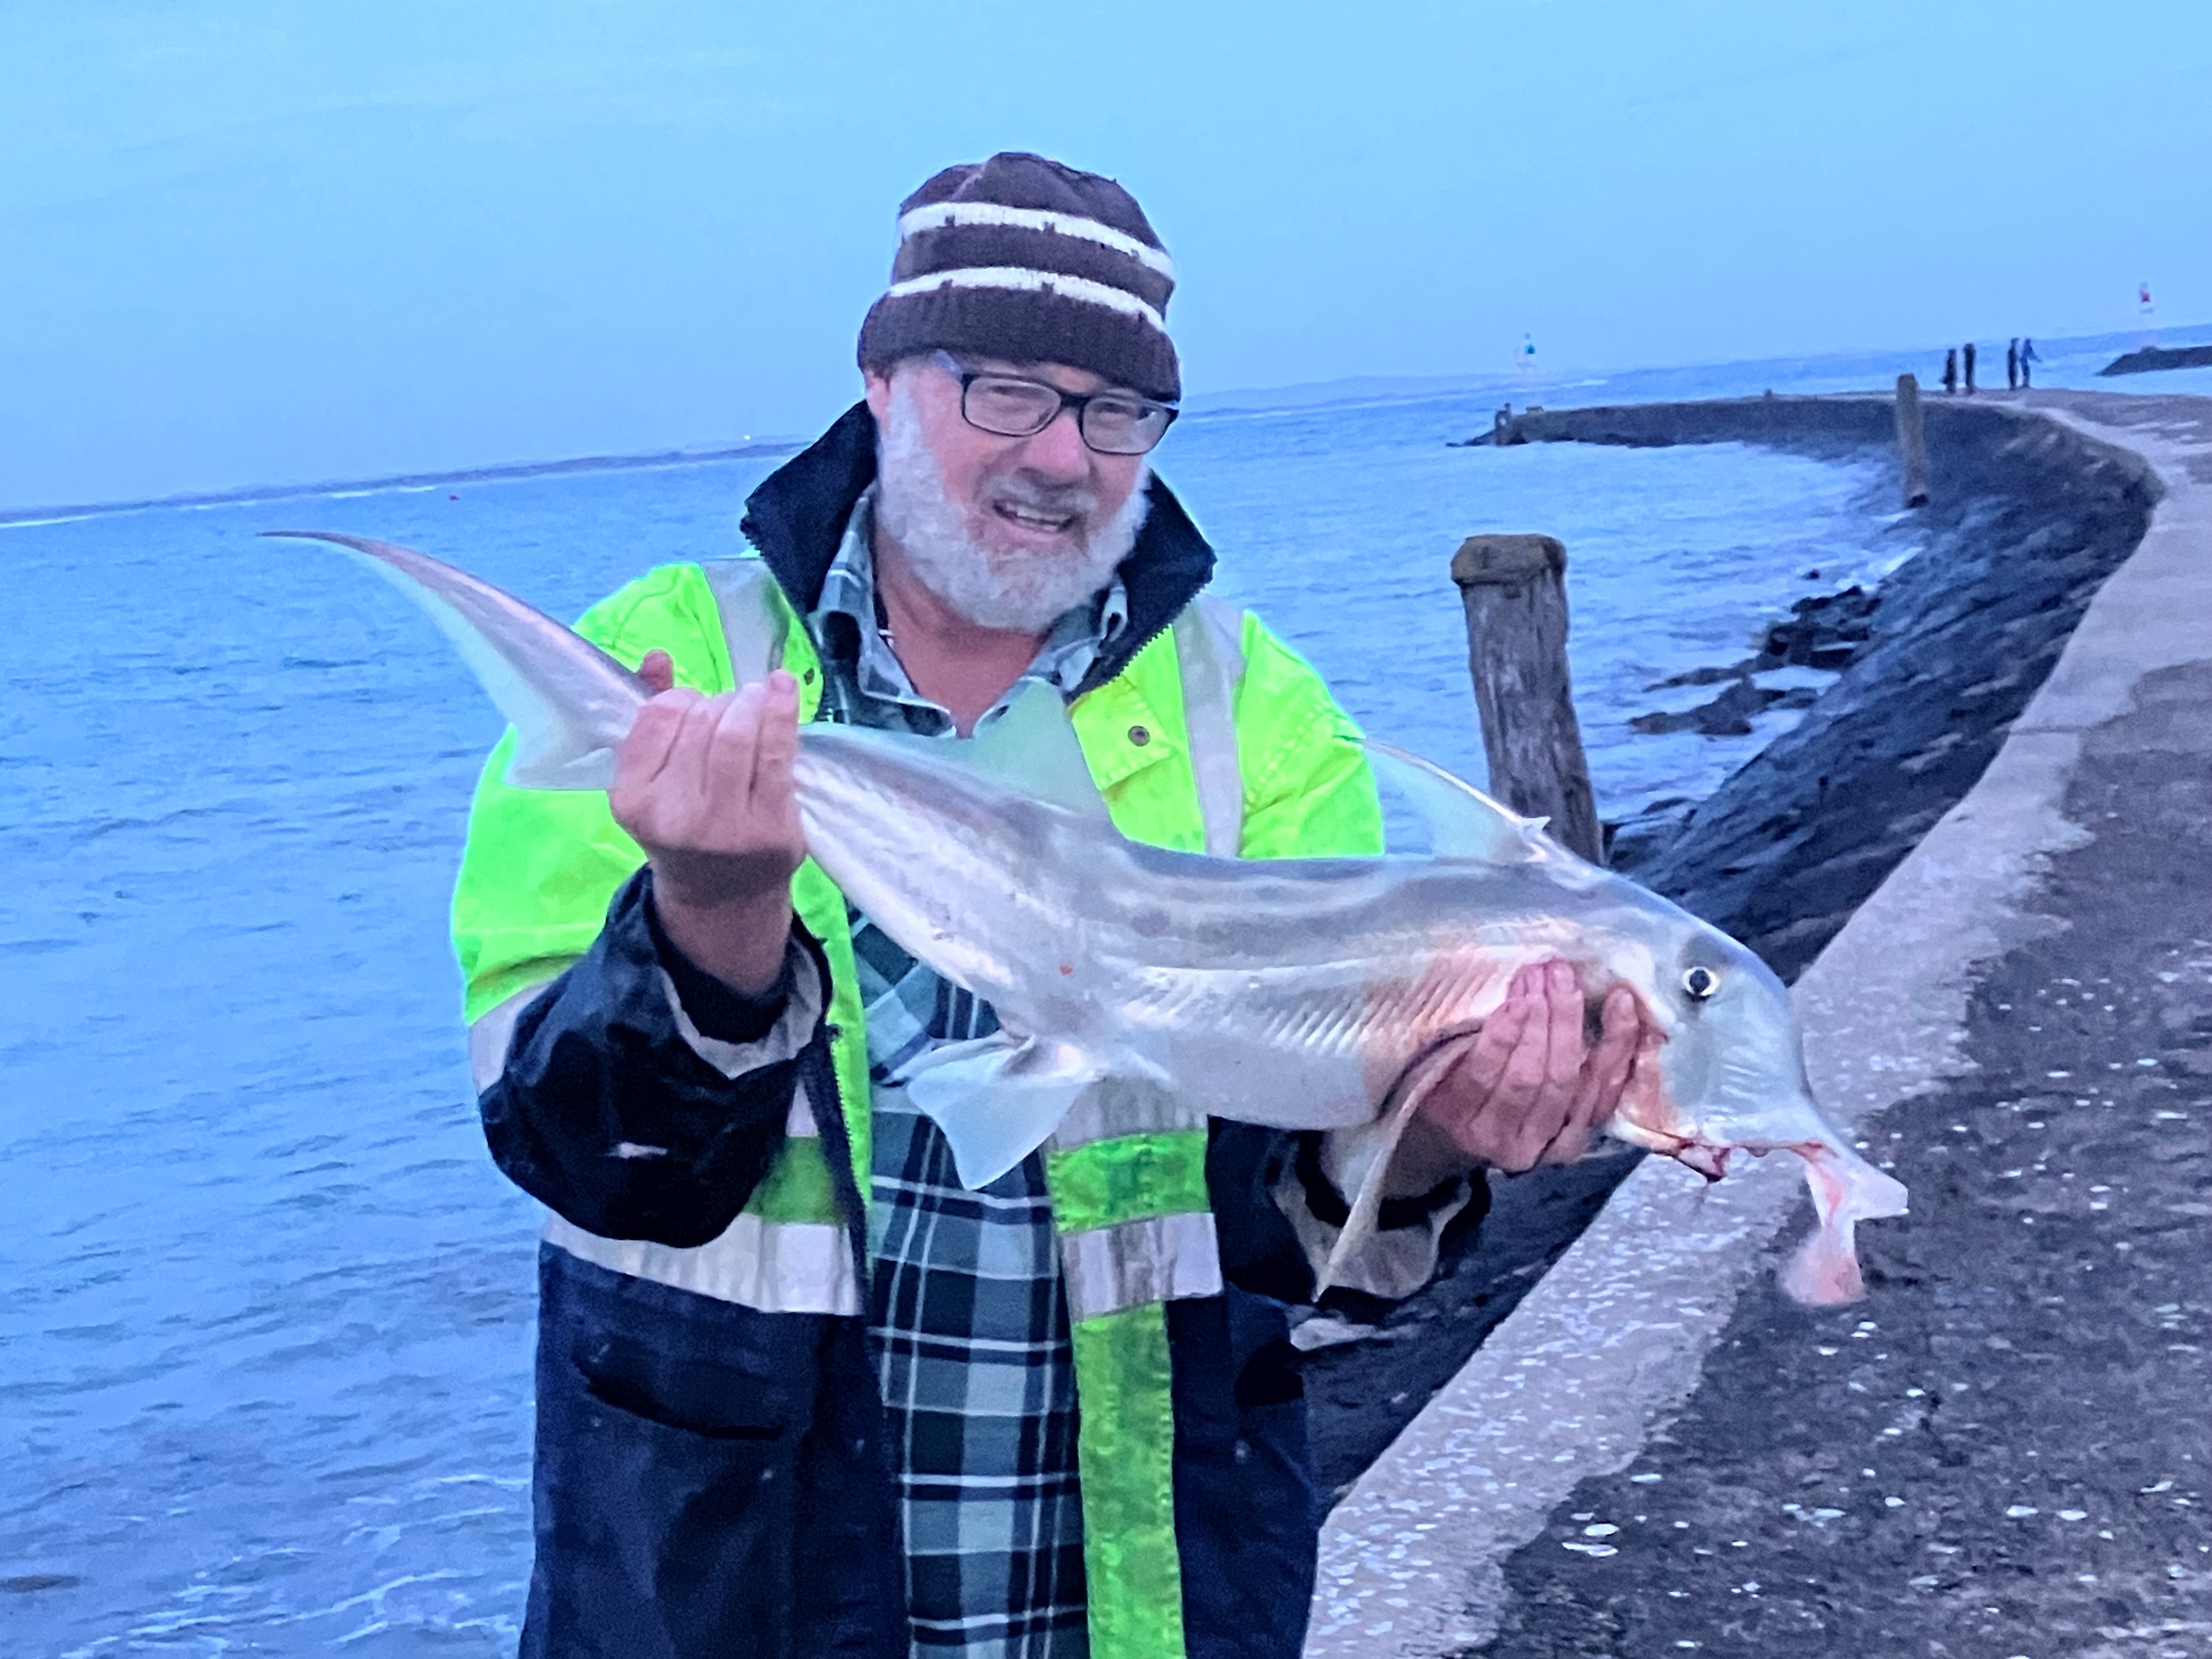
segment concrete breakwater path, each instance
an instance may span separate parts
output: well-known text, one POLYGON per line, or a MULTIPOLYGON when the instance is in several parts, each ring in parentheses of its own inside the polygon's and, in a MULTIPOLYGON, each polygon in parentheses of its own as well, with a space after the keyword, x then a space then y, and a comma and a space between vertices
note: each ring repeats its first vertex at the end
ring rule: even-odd
POLYGON ((1317 1656, 1764 1654, 2161 1655, 2212 1651, 2212 1431, 2203 1407, 2212 1370, 2212 401, 2055 392, 1985 400, 1989 417, 2091 443, 2141 471, 2156 499, 2139 544, 2103 584, 1983 770, 1821 945, 1796 984, 1814 1087, 1831 1113, 1912 1186, 1915 1213, 1862 1234, 1871 1296, 1856 1308, 1812 1313, 1784 1304, 1770 1280, 1775 1245, 1807 1216, 1795 1160, 1766 1159, 1710 1188, 1671 1162, 1647 1160, 1617 1188, 1595 1222, 1342 1498, 1327 1526, 1309 1652, 1317 1656))

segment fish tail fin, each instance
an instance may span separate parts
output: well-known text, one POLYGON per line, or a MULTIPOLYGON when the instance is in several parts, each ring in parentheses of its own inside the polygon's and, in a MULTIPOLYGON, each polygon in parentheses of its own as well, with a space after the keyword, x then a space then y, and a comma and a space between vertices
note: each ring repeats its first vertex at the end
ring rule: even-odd
POLYGON ((651 690, 641 678, 560 623, 477 577, 409 548, 339 532, 270 530, 264 537, 321 541, 339 547, 400 591, 437 625, 516 731, 517 739, 507 780, 520 787, 554 789, 604 789, 612 781, 615 750, 651 690))

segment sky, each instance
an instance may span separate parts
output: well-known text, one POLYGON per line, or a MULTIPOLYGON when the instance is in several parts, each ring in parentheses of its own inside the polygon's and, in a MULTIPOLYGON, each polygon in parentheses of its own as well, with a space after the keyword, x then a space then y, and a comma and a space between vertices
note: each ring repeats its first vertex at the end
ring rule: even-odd
POLYGON ((856 395, 856 325, 888 275, 898 200, 942 165, 1028 148, 1119 179, 1137 195, 1179 266, 1170 318, 1191 392, 1375 376, 1502 372, 1526 332, 1554 368, 1612 368, 2129 328, 2145 279, 2170 324, 2212 322, 2212 12, 2202 0, 1681 3, 1675 0, 1377 0, 1377 3, 779 0, 0 1, 0 510, 811 434, 856 395))

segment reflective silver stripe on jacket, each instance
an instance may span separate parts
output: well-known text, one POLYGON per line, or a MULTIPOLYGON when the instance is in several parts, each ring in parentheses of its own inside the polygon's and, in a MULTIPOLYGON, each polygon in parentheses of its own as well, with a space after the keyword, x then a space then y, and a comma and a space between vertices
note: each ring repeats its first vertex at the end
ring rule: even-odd
POLYGON ((1221 1294, 1224 1287, 1213 1216, 1201 1212, 1149 1218, 1063 1237, 1062 1258, 1071 1321, 1080 1322, 1146 1304, 1221 1294))
POLYGON ((1106 1139, 1204 1127, 1206 1119, 1202 1104, 1194 1103, 1188 1096, 1170 1092, 1144 1079, 1115 1076, 1092 1085, 1079 1097, 1047 1143, 1053 1149, 1065 1151, 1106 1139))
MULTIPOLYGON (((724 1233, 703 1246, 689 1249, 600 1237, 548 1211, 544 1241, 608 1269, 763 1311, 856 1316, 862 1310, 849 1237, 842 1225, 812 1222, 772 1222, 750 1213, 740 1214, 724 1233)), ((684 1012, 664 972, 664 988, 684 1040, 709 1064, 730 1077, 789 1058, 802 1048, 819 1017, 823 988, 810 957, 796 972, 792 1002, 770 1033, 756 1044, 732 1044, 702 1036, 684 1012)), ((482 1016, 470 1029, 471 1071, 479 1093, 499 1079, 520 1012, 546 988, 543 983, 526 988, 482 1016)), ((795 1088, 785 1129, 787 1139, 816 1139, 819 1133, 805 1087, 795 1088)), ((609 1157, 625 1159, 665 1156, 664 1148, 624 1141, 610 1147, 609 1157)))
POLYGON ((480 1095, 502 1074, 514 1029, 522 1011, 545 988, 550 981, 529 986, 510 996, 471 1024, 468 1033, 469 1060, 473 1085, 480 1095))
MULTIPOLYGON (((812 959, 795 940, 789 947, 793 989, 785 1010, 767 1035, 750 1043, 732 1043, 702 1033, 683 1006, 673 981, 663 969, 659 973, 660 984, 680 1035, 696 1054, 726 1077, 734 1078, 757 1068, 791 1060, 805 1048, 822 1012, 826 990, 812 959)), ((520 1015, 550 981, 525 988, 481 1016, 469 1028, 469 1056, 472 1083, 480 1095, 501 1076, 520 1015)))
MULTIPOLYGON (((849 1233, 836 1222, 770 1221, 751 1212, 741 1213, 721 1235, 702 1246, 682 1249, 644 1241, 611 1239, 594 1235, 549 1212, 544 1240, 603 1267, 761 1311, 854 1316, 862 1310, 849 1233)), ((786 1126, 787 1139, 813 1139, 819 1136, 807 1088, 796 1085, 786 1126)), ((617 1147, 617 1156, 648 1153, 658 1149, 617 1147)))
POLYGON ((1235 702, 1246 666, 1241 643, 1243 613, 1224 603, 1201 595, 1185 608, 1173 627, 1184 702, 1186 735, 1205 830, 1206 852, 1214 857, 1233 858, 1240 853, 1243 817, 1243 792, 1235 721, 1235 702))
POLYGON ((723 1234, 703 1246, 685 1250, 642 1241, 611 1240, 592 1235, 556 1215, 549 1217, 544 1241, 608 1269, 762 1311, 855 1316, 862 1310, 848 1232, 838 1224, 769 1222, 749 1212, 740 1214, 723 1234))

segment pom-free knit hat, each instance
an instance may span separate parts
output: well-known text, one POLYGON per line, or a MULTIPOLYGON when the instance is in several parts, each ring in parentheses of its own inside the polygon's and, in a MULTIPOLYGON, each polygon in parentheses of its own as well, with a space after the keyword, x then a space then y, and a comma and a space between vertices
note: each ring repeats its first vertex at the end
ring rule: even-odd
POLYGON ((934 175, 901 205, 899 244, 890 284, 863 320, 857 356, 862 368, 882 370, 902 357, 937 349, 969 351, 1018 362, 1055 362, 1083 368, 1156 398, 1171 402, 1180 397, 1179 364, 1164 318, 1174 285, 1174 267, 1135 200, 1115 181, 1030 154, 1005 151, 981 163, 955 166, 934 175))

